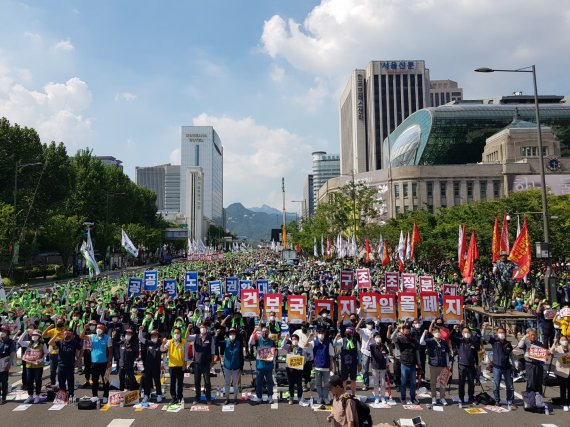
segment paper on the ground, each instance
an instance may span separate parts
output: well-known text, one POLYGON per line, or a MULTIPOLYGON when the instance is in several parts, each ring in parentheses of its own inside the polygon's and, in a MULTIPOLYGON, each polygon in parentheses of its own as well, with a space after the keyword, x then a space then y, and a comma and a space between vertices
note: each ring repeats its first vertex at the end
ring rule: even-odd
POLYGON ((64 408, 67 405, 64 403, 58 403, 54 404, 47 410, 52 411, 58 411, 64 408))
POLYGON ((222 408, 222 412, 234 412, 235 408, 234 405, 223 405, 222 408))
POLYGON ((15 411, 24 411, 28 409, 28 408, 32 406, 32 404, 21 404, 17 406, 12 410, 15 411))
POLYGON ((443 406, 433 406, 432 409, 437 412, 443 412, 444 410, 443 406))
POLYGON ((373 403, 369 404, 370 407, 376 409, 386 409, 391 408, 391 405, 387 403, 373 403))
POLYGON ((404 405, 402 406, 404 409, 411 410, 422 410, 424 409, 420 406, 422 405, 404 405))

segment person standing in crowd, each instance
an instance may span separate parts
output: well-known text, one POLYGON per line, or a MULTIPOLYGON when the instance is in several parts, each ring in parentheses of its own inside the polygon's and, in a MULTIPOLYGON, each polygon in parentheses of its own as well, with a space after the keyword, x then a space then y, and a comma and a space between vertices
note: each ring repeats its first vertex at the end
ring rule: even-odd
MULTIPOLYGON (((287 366, 286 369, 287 378, 289 389, 289 405, 294 405, 295 388, 297 391, 297 397, 299 402, 304 402, 303 395, 303 369, 298 369, 287 366)), ((305 351, 299 344, 299 337, 295 332, 290 339, 288 334, 284 337, 281 348, 285 351, 287 355, 298 356, 305 356, 305 351)))
POLYGON ((230 403, 230 387, 233 387, 234 391, 234 404, 238 404, 238 394, 239 390, 238 381, 239 374, 243 367, 243 346, 241 341, 237 339, 237 329, 231 328, 228 333, 226 340, 223 356, 222 368, 224 373, 224 385, 225 403, 226 405, 230 403))
POLYGON ((68 402, 72 404, 75 400, 74 394, 75 386, 74 369, 79 359, 80 351, 82 346, 81 342, 71 329, 67 329, 64 333, 63 339, 59 339, 57 335, 54 335, 50 340, 49 345, 54 346, 58 348, 58 378, 59 388, 67 392, 68 394, 68 402))
POLYGON ((267 388, 268 399, 270 404, 273 404, 273 379, 272 375, 274 367, 274 361, 276 354, 276 346, 274 341, 269 338, 269 329, 264 325, 261 329, 261 337, 257 337, 257 331, 252 334, 249 340, 249 346, 257 346, 256 369, 256 396, 251 400, 255 403, 259 403, 262 399, 263 385, 264 381, 267 388))
MULTIPOLYGON (((92 376, 92 356, 91 358, 92 344, 89 335, 82 339, 82 349, 83 369, 83 373, 85 377, 85 381, 82 388, 88 388, 91 386, 90 379, 92 376)), ((88 328, 89 333, 92 334, 96 333, 97 322, 95 320, 91 320, 85 327, 88 328)), ((84 336, 80 332, 80 337, 84 336)))
POLYGON ((517 347, 524 351, 524 355, 527 379, 526 392, 536 392, 542 394, 543 379, 544 371, 544 362, 530 357, 529 352, 530 348, 535 347, 539 347, 544 348, 544 346, 538 339, 536 330, 534 328, 530 328, 527 333, 519 342, 517 347))
POLYGON ((398 330, 395 331, 392 336, 392 341, 399 350, 400 354, 401 374, 401 380, 400 391, 402 404, 406 403, 407 404, 417 403, 416 398, 416 368, 419 367, 419 357, 418 350, 419 344, 415 339, 411 337, 411 328, 407 323, 398 327, 398 330), (411 400, 406 400, 406 389, 409 381, 410 395, 411 400))
POLYGON ((374 321, 371 319, 366 320, 365 329, 362 329, 361 326, 363 322, 363 319, 361 319, 356 326, 355 330, 360 337, 360 344, 361 362, 360 362, 362 369, 363 384, 362 391, 367 391, 370 384, 369 380, 370 360, 370 352, 369 347, 373 336, 375 332, 374 325, 374 321))
POLYGON ((330 391, 333 397, 332 402, 332 410, 330 414, 327 418, 327 421, 332 424, 333 427, 355 427, 359 425, 358 415, 355 401, 345 394, 344 382, 338 375, 331 376, 327 387, 330 391))
POLYGON ((315 402, 318 406, 322 404, 327 405, 330 403, 329 398, 329 387, 328 387, 330 375, 334 368, 334 348, 324 329, 321 328, 317 330, 317 337, 314 339, 312 331, 308 338, 307 347, 311 349, 313 354, 313 361, 315 372, 315 382, 317 394, 315 402))
MULTIPOLYGON (((42 335, 43 339, 56 337, 58 341, 64 339, 65 326, 65 322, 63 318, 58 318, 54 327, 53 323, 49 325, 42 335)), ((57 346, 53 345, 49 345, 50 378, 51 386, 56 384, 58 364, 58 357, 59 351, 57 346)))
POLYGON ((360 348, 360 344, 355 336, 355 330, 353 326, 348 326, 345 331, 345 335, 344 339, 340 334, 337 334, 334 345, 340 353, 340 367, 341 377, 345 384, 345 388, 348 384, 349 379, 353 396, 356 395, 356 382, 358 367, 360 348))
POLYGON ((41 390, 44 364, 43 362, 44 358, 48 353, 47 347, 42 338, 41 330, 35 329, 29 337, 28 331, 21 335, 18 341, 19 346, 27 347, 26 351, 22 357, 22 361, 26 363, 28 375, 27 387, 28 385, 28 398, 23 402, 27 404, 31 403, 38 404, 40 401, 40 394, 41 390))
POLYGON ((438 327, 432 328, 433 334, 433 338, 427 338, 426 335, 428 333, 426 329, 421 336, 419 343, 421 345, 425 345, 427 349, 427 353, 430 372, 430 383, 432 399, 432 404, 436 405, 436 394, 438 389, 441 405, 447 405, 445 394, 446 385, 438 381, 441 374, 447 368, 450 361, 450 350, 447 342, 441 339, 441 334, 438 327))
POLYGON ((89 327, 86 326, 81 335, 81 339, 87 338, 90 342, 91 346, 92 378, 92 393, 93 397, 98 397, 99 383, 100 377, 103 381, 103 385, 104 389, 102 403, 107 404, 109 393, 109 377, 111 369, 112 359, 112 345, 111 338, 105 332, 105 326, 101 324, 97 324, 95 334, 86 335, 89 327))
POLYGON ((195 398, 194 403, 200 403, 201 395, 201 379, 204 378, 205 388, 205 395, 207 403, 211 403, 211 387, 210 370, 213 365, 213 360, 216 350, 216 343, 214 337, 209 333, 207 324, 203 321, 200 325, 200 333, 190 335, 187 329, 186 341, 193 345, 194 378, 195 390, 195 398))
POLYGON ((551 355, 556 359, 556 362, 554 372, 557 378, 560 389, 560 398, 563 409, 567 413, 570 409, 570 364, 562 360, 563 357, 568 358, 570 357, 570 353, 569 336, 562 335, 556 344, 554 344, 550 350, 551 355))
POLYGON ((132 329, 128 329, 125 334, 124 339, 120 341, 119 366, 119 374, 120 390, 137 390, 139 387, 135 378, 134 371, 134 364, 139 355, 139 343, 136 337, 134 337, 134 332, 132 329))
POLYGON ((478 336, 473 336, 469 328, 464 327, 459 335, 454 329, 451 334, 451 339, 455 346, 458 357, 459 385, 458 390, 459 398, 461 404, 465 403, 465 384, 467 381, 468 391, 468 404, 474 404, 475 380, 477 376, 478 357, 478 353, 481 347, 481 343, 478 336))
POLYGON ((389 353, 387 347, 382 341, 380 333, 376 331, 373 336, 373 340, 369 347, 370 351, 370 357, 372 368, 372 375, 374 383, 374 389, 373 394, 375 399, 375 403, 386 403, 385 393, 386 385, 386 371, 387 373, 389 358, 388 360, 389 353))
POLYGON ((151 331, 150 336, 150 340, 146 339, 143 333, 144 327, 140 325, 139 330, 139 342, 147 348, 143 358, 143 365, 144 369, 143 378, 143 402, 147 402, 150 398, 153 382, 155 390, 157 403, 161 403, 163 399, 162 390, 162 385, 160 379, 161 375, 162 355, 161 344, 158 330, 151 331))
POLYGON ((2 326, 0 329, 0 377, 1 399, 0 404, 5 404, 7 399, 8 389, 8 379, 11 366, 16 366, 16 344, 14 340, 10 338, 10 331, 8 327, 2 326))
MULTIPOLYGON (((183 387, 184 371, 186 368, 185 353, 185 349, 187 345, 185 339, 181 338, 181 328, 175 327, 173 331, 173 338, 168 340, 164 337, 161 348, 161 351, 167 353, 170 378, 170 392, 172 400, 170 404, 184 404, 183 393, 183 387)), ((143 324, 143 330, 145 327, 143 324)))
POLYGON ((508 340, 506 336, 506 330, 502 327, 496 328, 496 336, 491 336, 484 340, 491 344, 493 356, 492 357, 494 392, 495 405, 500 406, 500 388, 501 378, 505 383, 507 404, 509 408, 512 407, 514 396, 514 391, 512 375, 511 355, 513 350, 512 344, 508 340))
POLYGON ((542 338, 539 340, 547 347, 551 347, 554 341, 555 333, 553 318, 548 318, 544 315, 551 310, 551 306, 544 300, 539 302, 536 311, 537 316, 542 338))

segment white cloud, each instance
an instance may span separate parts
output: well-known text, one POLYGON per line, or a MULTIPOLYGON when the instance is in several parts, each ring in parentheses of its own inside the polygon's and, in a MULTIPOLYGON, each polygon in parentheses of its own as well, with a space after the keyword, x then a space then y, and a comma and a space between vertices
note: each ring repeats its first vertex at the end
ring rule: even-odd
POLYGON ((250 117, 238 119, 226 116, 218 117, 203 113, 193 119, 193 126, 213 126, 220 136, 224 149, 224 202, 226 206, 234 202, 241 202, 246 206, 259 206, 264 203, 270 203, 274 206, 280 206, 281 177, 285 177, 288 194, 288 209, 296 209, 289 201, 302 197, 303 180, 307 172, 301 165, 310 163, 311 147, 302 137, 282 128, 271 128, 258 124, 250 117))
POLYGON ((0 113, 14 123, 35 128, 42 141, 63 141, 69 149, 75 149, 86 146, 85 141, 91 133, 91 120, 83 115, 91 104, 91 93, 86 83, 76 76, 63 83, 48 83, 40 90, 29 89, 21 83, 22 71, 17 69, 15 74, 10 72, 9 67, 0 63, 0 113))
POLYGON ((180 165, 181 163, 181 149, 179 148, 175 148, 170 154, 169 159, 171 164, 176 165, 180 165))
POLYGON ((39 43, 42 41, 42 37, 39 34, 31 32, 24 32, 24 36, 30 40, 35 43, 39 43))
MULTIPOLYGON (((464 85, 483 88, 489 85, 489 80, 474 74, 472 70, 478 66, 515 67, 536 63, 544 81, 554 85, 565 85, 566 75, 561 71, 570 67, 570 57, 564 54, 570 45, 570 2, 563 0, 544 0, 540 2, 521 2, 517 0, 478 0, 413 0, 408 1, 386 0, 322 0, 308 14, 301 23, 275 14, 265 22, 261 39, 262 48, 271 58, 283 58, 296 69, 327 79, 335 90, 346 83, 350 70, 365 67, 370 60, 395 59, 425 59, 432 78, 452 78, 464 85), (538 27, 540 31, 528 31, 538 27)), ((504 88, 509 77, 505 75, 500 86, 504 88)))
POLYGON ((129 102, 133 101, 137 99, 137 95, 129 92, 118 92, 120 93, 116 93, 114 97, 115 101, 122 101, 129 102))
POLYGON ((285 70, 281 67, 277 65, 274 64, 271 69, 270 74, 270 79, 276 83, 281 83, 283 80, 285 76, 285 70))
POLYGON ((73 45, 69 39, 66 40, 61 40, 55 43, 52 47, 53 50, 61 52, 71 52, 75 49, 73 45))
POLYGON ((315 85, 309 89, 306 93, 299 95, 287 96, 286 98, 308 111, 313 112, 317 111, 330 94, 330 91, 324 79, 317 77, 315 80, 315 85))

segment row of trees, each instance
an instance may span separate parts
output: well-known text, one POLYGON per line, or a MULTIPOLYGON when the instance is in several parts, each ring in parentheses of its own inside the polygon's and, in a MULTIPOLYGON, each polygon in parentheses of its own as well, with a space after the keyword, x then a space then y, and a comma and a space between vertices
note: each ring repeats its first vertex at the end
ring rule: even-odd
POLYGON ((62 255, 66 269, 74 251, 84 236, 83 221, 93 222, 92 237, 95 250, 104 255, 110 249, 120 246, 120 230, 124 227, 135 244, 154 249, 161 244, 161 230, 168 225, 156 213, 156 194, 135 184, 116 166, 106 166, 88 149, 78 151, 73 157, 69 155, 63 143, 42 144, 36 130, 9 123, 4 117, 0 121, 0 222, 0 265, 9 266, 15 244, 19 242, 19 258, 29 258, 43 251, 57 251, 62 255))
MULTIPOLYGON (((457 259, 458 224, 465 224, 468 236, 475 230, 482 262, 490 262, 492 234, 495 216, 499 216, 499 224, 502 220, 503 212, 509 213, 511 218, 509 230, 511 243, 515 240, 518 216, 522 227, 523 218, 525 211, 533 248, 535 242, 543 240, 543 228, 542 215, 528 212, 541 212, 541 195, 539 190, 530 190, 512 194, 507 197, 495 200, 471 203, 442 209, 435 213, 431 213, 424 209, 400 215, 385 222, 379 221, 385 205, 376 188, 370 187, 363 183, 354 183, 350 182, 333 195, 328 202, 317 205, 314 216, 288 226, 288 230, 292 233, 293 242, 298 243, 308 254, 313 252, 314 238, 320 244, 321 237, 329 236, 333 244, 338 233, 342 232, 344 236, 351 236, 356 222, 357 242, 362 246, 364 239, 368 238, 372 247, 375 248, 381 235, 393 249, 397 246, 401 229, 405 233, 411 230, 415 220, 422 237, 422 242, 417 246, 416 253, 420 259, 432 260, 457 259)), ((555 258, 566 258, 570 256, 570 240, 567 235, 570 225, 570 195, 556 196, 550 195, 548 199, 551 251, 555 258)))

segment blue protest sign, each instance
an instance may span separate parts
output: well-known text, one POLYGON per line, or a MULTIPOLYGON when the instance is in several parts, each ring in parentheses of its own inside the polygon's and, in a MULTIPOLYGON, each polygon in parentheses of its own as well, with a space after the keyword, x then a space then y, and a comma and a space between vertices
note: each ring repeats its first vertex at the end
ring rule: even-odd
POLYGON ((143 280, 140 278, 129 278, 128 287, 128 297, 132 297, 140 295, 142 287, 143 280))
POLYGON ((221 281, 217 280, 219 281, 210 281, 209 284, 210 290, 210 294, 213 295, 221 296, 222 292, 222 286, 221 281))
POLYGON ((239 287, 238 279, 234 277, 229 277, 227 278, 226 279, 226 292, 232 294, 233 296, 237 296, 238 295, 240 290, 239 287))
POLYGON ((251 280, 240 280, 240 290, 247 289, 252 289, 253 287, 253 281, 251 280))
POLYGON ((172 297, 176 297, 177 295, 177 283, 176 279, 164 279, 163 282, 163 289, 164 293, 165 293, 172 297))
POLYGON ((185 289, 186 291, 197 292, 198 290, 198 272, 188 271, 185 274, 185 289))
POLYGON ((256 282, 257 288, 259 292, 260 296, 260 297, 267 293, 270 293, 271 290, 270 289, 268 280, 264 279, 258 279, 256 282))
POLYGON ((156 291, 158 286, 158 273, 155 269, 150 271, 145 271, 144 274, 144 286, 143 290, 146 291, 156 291))

